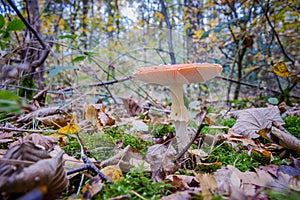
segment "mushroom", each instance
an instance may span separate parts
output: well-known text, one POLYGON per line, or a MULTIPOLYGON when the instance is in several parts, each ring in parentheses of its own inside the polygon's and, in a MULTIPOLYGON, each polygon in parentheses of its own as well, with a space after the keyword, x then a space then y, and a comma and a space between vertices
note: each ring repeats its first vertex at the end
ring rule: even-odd
POLYGON ((190 143, 190 138, 187 132, 187 125, 191 118, 190 114, 184 104, 183 95, 183 84, 186 84, 200 82, 204 82, 211 79, 220 74, 222 70, 222 66, 217 64, 201 63, 197 63, 193 64, 185 64, 165 65, 143 68, 138 69, 134 74, 134 77, 144 82, 161 85, 169 86, 172 94, 172 103, 171 110, 170 119, 174 121, 175 126, 177 143, 178 147, 178 151, 180 152, 190 143))

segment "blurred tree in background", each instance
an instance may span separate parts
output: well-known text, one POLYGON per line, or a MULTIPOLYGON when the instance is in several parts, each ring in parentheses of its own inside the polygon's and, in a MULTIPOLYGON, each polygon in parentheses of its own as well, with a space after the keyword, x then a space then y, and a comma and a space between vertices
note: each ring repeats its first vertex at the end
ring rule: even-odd
MULTIPOLYGON (((113 85, 84 90, 84 86, 97 83, 104 86, 107 81, 119 81, 131 75, 133 70, 139 67, 171 63, 168 43, 167 26, 160 1, 156 0, 137 1, 133 0, 68 0, 64 1, 56 0, 30 0, 20 1, 2 0, 0 5, 1 89, 13 90, 30 99, 39 91, 47 88, 49 94, 57 95, 88 94, 98 95, 116 101, 114 96, 125 90, 129 90, 142 95, 146 95, 134 84, 127 82, 117 86, 113 85), (21 14, 28 23, 27 25, 20 19, 21 14), (13 4, 17 6, 14 10, 13 4)), ((290 102, 290 97, 296 97, 299 93, 299 50, 300 46, 299 29, 299 2, 294 0, 273 1, 247 0, 205 0, 201 1, 187 0, 165 0, 166 10, 172 26, 172 42, 177 63, 192 62, 213 62, 221 64, 224 68, 223 79, 220 90, 225 90, 226 95, 222 99, 227 101, 246 97, 275 96, 280 101, 290 102)))

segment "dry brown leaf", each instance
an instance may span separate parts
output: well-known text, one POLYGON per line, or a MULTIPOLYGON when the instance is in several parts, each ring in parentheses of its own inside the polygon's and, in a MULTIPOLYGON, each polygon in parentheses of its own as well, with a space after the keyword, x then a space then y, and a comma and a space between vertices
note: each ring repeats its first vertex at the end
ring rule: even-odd
POLYGON ((242 110, 240 110, 232 112, 232 114, 237 120, 233 127, 232 126, 233 132, 237 134, 249 136, 251 138, 257 138, 260 136, 257 132, 264 130, 271 130, 273 124, 279 126, 283 125, 284 123, 280 115, 280 111, 279 111, 278 107, 274 106, 273 107, 263 108, 253 108, 242 110))
POLYGON ((67 125, 70 121, 71 120, 71 116, 70 115, 58 114, 53 114, 55 115, 51 115, 43 117, 36 117, 36 119, 44 124, 44 125, 51 126, 55 127, 60 128, 67 125))
POLYGON ((83 187, 82 191, 83 195, 83 199, 90 199, 95 195, 101 191, 104 185, 101 178, 100 178, 99 175, 96 176, 89 180, 89 182, 83 187))
POLYGON ((199 182, 201 187, 203 200, 208 200, 212 199, 214 195, 217 188, 218 188, 218 184, 215 178, 212 174, 195 174, 195 176, 199 182))
POLYGON ((171 182, 170 184, 177 188, 179 190, 187 189, 191 187, 199 187, 199 182, 194 176, 180 175, 168 175, 166 178, 166 180, 170 180, 171 182))
POLYGON ((189 200, 195 195, 200 193, 198 192, 201 192, 200 188, 191 188, 188 190, 182 191, 174 193, 170 195, 162 197, 161 200, 189 200))
POLYGON ((97 127, 101 128, 105 126, 111 126, 115 124, 115 119, 106 112, 105 113, 105 109, 106 107, 102 104, 89 104, 87 108, 85 114, 85 118, 93 123, 95 124, 93 125, 97 125, 97 127))
POLYGON ((44 146, 45 150, 52 150, 55 144, 56 144, 56 140, 53 137, 49 136, 44 136, 40 134, 32 133, 27 135, 21 139, 18 140, 10 144, 9 147, 10 148, 14 146, 19 145, 25 142, 30 142, 36 145, 44 146))
POLYGON ((245 147, 257 147, 257 144, 253 141, 255 140, 253 140, 247 136, 243 135, 239 135, 234 133, 230 130, 229 130, 228 134, 224 134, 223 137, 224 139, 225 137, 226 142, 227 142, 233 145, 234 146, 236 146, 240 144, 245 147))
POLYGON ((33 119, 34 118, 39 117, 43 117, 56 114, 65 113, 65 112, 58 107, 43 107, 45 108, 41 108, 22 117, 17 120, 18 123, 24 123, 29 121, 33 119))
POLYGON ((156 172, 162 170, 163 171, 167 170, 166 171, 170 170, 174 167, 174 163, 173 160, 175 159, 176 151, 172 145, 168 145, 168 146, 161 144, 156 144, 154 145, 149 147, 146 156, 146 160, 151 166, 151 171, 154 172, 153 175, 156 172))
MULTIPOLYGON (((0 191, 6 194, 15 193, 22 193, 27 192, 41 186, 46 185, 48 186, 48 193, 57 193, 65 190, 68 185, 68 180, 66 174, 64 170, 62 161, 63 151, 60 152, 56 158, 50 158, 45 150, 39 149, 32 144, 28 143, 23 143, 22 145, 16 146, 11 149, 7 153, 4 157, 11 159, 16 159, 20 161, 31 161, 34 163, 26 167, 24 165, 16 164, 14 168, 13 168, 11 164, 7 164, 12 170, 6 170, 5 169, 5 173, 1 173, 0 186, 0 191), (30 156, 26 156, 26 154, 31 154, 35 155, 34 157, 30 156), (45 160, 45 155, 47 155, 45 160), (19 170, 13 170, 14 169, 18 169, 19 170)), ((1 171, 3 169, 1 166, 1 171)))
POLYGON ((220 193, 227 194, 231 197, 230 195, 236 195, 238 196, 242 194, 251 199, 260 193, 262 189, 267 188, 271 189, 275 191, 283 192, 289 190, 289 181, 291 176, 279 170, 279 167, 275 165, 263 166, 255 170, 255 172, 242 172, 233 166, 229 165, 225 167, 223 167, 215 172, 214 176, 218 183, 218 192, 220 193))
POLYGON ((273 126, 271 130, 271 135, 272 135, 269 139, 275 143, 276 143, 285 148, 290 149, 297 151, 300 151, 300 140, 283 129, 283 130, 280 129, 273 126))
POLYGON ((142 109, 140 105, 135 101, 131 98, 121 98, 123 102, 123 104, 126 110, 130 117, 133 117, 137 116, 142 113, 142 109))
MULTIPOLYGON (((27 142, 20 145, 13 147, 7 151, 3 158, 7 159, 18 160, 34 162, 36 162, 42 159, 45 159, 50 158, 46 151, 39 147, 38 147, 32 143, 27 142)), ((18 165, 14 168, 9 165, 5 163, 1 163, 0 166, 0 176, 9 176, 13 173, 18 173, 22 171, 24 167, 23 165, 18 165)), ((1 186, 3 180, 0 177, 0 184, 1 186)))

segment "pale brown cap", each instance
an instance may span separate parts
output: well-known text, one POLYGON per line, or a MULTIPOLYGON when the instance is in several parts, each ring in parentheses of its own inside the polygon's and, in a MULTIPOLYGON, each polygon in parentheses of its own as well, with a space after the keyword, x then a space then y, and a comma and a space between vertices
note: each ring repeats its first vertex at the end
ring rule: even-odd
POLYGON ((198 82, 204 82, 213 78, 218 75, 222 72, 222 66, 218 64, 200 63, 195 63, 191 64, 184 64, 166 65, 158 66, 143 68, 138 69, 134 74, 134 77, 144 82, 162 85, 181 84, 186 84, 198 82))

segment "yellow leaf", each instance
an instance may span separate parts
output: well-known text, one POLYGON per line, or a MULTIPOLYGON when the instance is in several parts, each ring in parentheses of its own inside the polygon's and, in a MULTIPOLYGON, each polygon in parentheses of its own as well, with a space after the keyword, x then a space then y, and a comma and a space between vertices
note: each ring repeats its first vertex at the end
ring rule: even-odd
POLYGON ((285 77, 289 77, 290 75, 290 73, 285 63, 286 62, 281 61, 277 63, 273 66, 273 69, 274 73, 280 76, 285 77))
POLYGON ((133 26, 132 30, 138 30, 140 29, 136 26, 133 26))
POLYGON ((105 175, 111 180, 113 181, 118 180, 122 177, 122 172, 119 167, 120 166, 114 165, 110 165, 112 166, 103 167, 105 168, 101 169, 101 172, 105 175))
POLYGON ((114 26, 112 25, 111 25, 107 27, 107 31, 110 32, 112 32, 114 30, 114 26))
POLYGON ((75 118, 72 118, 69 124, 61 128, 57 131, 60 134, 73 134, 78 132, 81 128, 81 127, 75 124, 74 119, 75 118))
POLYGON ((198 30, 194 32, 193 38, 196 39, 200 39, 204 31, 205 30, 198 30))
POLYGON ((156 12, 155 14, 160 20, 164 20, 164 15, 160 12, 156 12))
POLYGON ((64 25, 65 21, 66 20, 62 19, 59 21, 59 29, 63 30, 64 29, 64 25))

